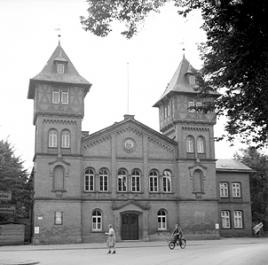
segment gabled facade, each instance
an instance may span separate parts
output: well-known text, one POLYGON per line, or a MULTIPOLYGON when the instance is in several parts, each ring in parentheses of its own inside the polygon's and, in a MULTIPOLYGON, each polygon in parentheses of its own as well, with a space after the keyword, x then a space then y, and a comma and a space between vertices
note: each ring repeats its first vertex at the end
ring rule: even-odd
MULTIPOLYGON (((114 225, 117 240, 147 240, 166 239, 176 223, 180 223, 187 238, 219 238, 221 231, 221 204, 218 191, 219 181, 216 172, 216 161, 214 151, 214 137, 213 128, 215 121, 215 113, 202 114, 190 108, 198 103, 197 98, 197 86, 195 79, 197 72, 184 57, 162 97, 155 105, 160 111, 160 133, 137 121, 133 115, 125 115, 123 120, 92 134, 81 130, 81 124, 84 113, 84 98, 91 87, 90 83, 81 77, 60 45, 58 45, 44 69, 30 81, 28 97, 34 100, 34 124, 36 128, 35 140, 34 223, 34 243, 103 242, 109 222, 114 225)), ((250 210, 250 203, 243 203, 247 217, 250 210)), ((245 232, 240 234, 246 235, 249 231, 243 228, 245 232)), ((218 95, 212 94, 211 99, 218 95)), ((244 181, 248 181, 245 176, 244 181)))

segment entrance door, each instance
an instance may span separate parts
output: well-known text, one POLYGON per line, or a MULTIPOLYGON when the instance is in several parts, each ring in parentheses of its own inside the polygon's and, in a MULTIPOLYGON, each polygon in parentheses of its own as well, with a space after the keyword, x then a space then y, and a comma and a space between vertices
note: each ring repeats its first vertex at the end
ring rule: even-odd
POLYGON ((134 213, 123 213, 121 217, 121 236, 122 240, 138 240, 138 231, 139 233, 138 224, 138 215, 134 213))

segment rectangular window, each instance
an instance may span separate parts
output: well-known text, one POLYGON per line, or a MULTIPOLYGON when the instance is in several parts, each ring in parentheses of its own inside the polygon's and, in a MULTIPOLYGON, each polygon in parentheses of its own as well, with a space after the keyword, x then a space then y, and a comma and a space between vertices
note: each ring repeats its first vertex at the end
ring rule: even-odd
POLYGON ((56 211, 54 214, 54 221, 55 225, 62 225, 63 223, 63 212, 59 211, 56 211))
POLYGON ((123 175, 121 177, 119 174, 118 179, 118 190, 119 192, 123 192, 127 191, 127 177, 123 175))
POLYGON ((100 175, 100 191, 108 191, 108 177, 105 175, 100 175))
POLYGON ((65 65, 62 63, 57 63, 57 73, 62 74, 63 74, 65 69, 65 65))
POLYGON ((222 228, 229 229, 230 229, 230 212, 228 211, 221 211, 221 218, 222 228))
POLYGON ((138 176, 132 176, 132 180, 131 191, 135 192, 139 192, 140 190, 140 177, 138 176))
POLYGON ((167 229, 166 224, 166 216, 158 216, 158 230, 166 230, 167 229))
POLYGON ((188 112, 193 112, 191 113, 195 112, 195 108, 194 110, 195 105, 194 101, 189 101, 188 104, 188 112))
POLYGON ((157 192, 158 190, 158 178, 156 177, 150 177, 149 180, 150 184, 149 182, 150 189, 150 192, 157 192))
POLYGON ((69 102, 69 95, 68 91, 62 91, 61 94, 61 103, 64 104, 68 104, 69 102))
POLYGON ((243 215, 242 211, 234 211, 234 218, 233 216, 234 220, 234 228, 243 228, 243 215))
POLYGON ((85 175, 85 179, 84 188, 85 191, 94 191, 94 175, 85 175))
POLYGON ((60 102, 60 91, 59 90, 56 90, 52 91, 52 103, 55 104, 59 104, 60 102))
POLYGON ((163 192, 171 192, 171 178, 169 177, 163 177, 163 192))
POLYGON ((92 231, 101 231, 102 229, 102 225, 101 216, 93 216, 92 219, 92 231))
POLYGON ((241 196, 241 184, 239 183, 232 183, 232 197, 236 198, 240 198, 241 196))
POLYGON ((228 183, 220 183, 219 185, 220 193, 220 197, 223 198, 227 198, 229 196, 228 191, 228 183))

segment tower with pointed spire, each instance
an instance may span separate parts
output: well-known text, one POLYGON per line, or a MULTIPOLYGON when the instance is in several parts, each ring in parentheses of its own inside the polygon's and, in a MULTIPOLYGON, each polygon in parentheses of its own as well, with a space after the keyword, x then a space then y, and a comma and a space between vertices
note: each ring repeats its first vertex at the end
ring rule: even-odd
MULTIPOLYGON (((54 235, 50 229, 45 229, 43 224, 51 214, 51 209, 56 209, 54 219, 56 224, 62 222, 62 209, 65 207, 63 202, 68 201, 72 202, 73 217, 65 221, 65 225, 72 224, 72 231, 65 234, 66 230, 61 232, 72 242, 81 242, 80 220, 81 214, 81 203, 76 199, 81 195, 80 184, 81 168, 79 159, 81 155, 81 125, 84 114, 84 98, 92 85, 78 73, 71 61, 61 46, 59 41, 58 45, 45 66, 41 72, 29 81, 28 98, 34 100, 34 113, 33 122, 35 126, 34 177, 34 226, 43 229, 42 233, 34 233, 34 242, 38 242, 44 240, 39 236, 53 238, 57 242, 57 234, 54 235), (76 179, 75 183, 72 179, 76 179)), ((48 223, 48 227, 53 225, 48 223)))
POLYGON ((203 113, 201 109, 206 100, 214 100, 217 94, 211 93, 205 98, 199 96, 198 76, 198 72, 183 55, 183 57, 173 76, 167 86, 161 98, 156 102, 154 106, 159 108, 160 131, 165 135, 174 140, 178 143, 178 151, 177 164, 178 176, 180 180, 179 190, 180 198, 180 209, 181 223, 191 231, 194 231, 194 226, 198 224, 200 234, 207 229, 204 228, 208 226, 212 233, 216 233, 214 225, 218 221, 217 213, 216 174, 215 162, 214 135, 213 128, 216 122, 216 117, 214 112, 203 113), (200 224, 200 220, 193 221, 192 216, 203 215, 202 224, 200 224), (184 200, 188 200, 186 204, 184 200))

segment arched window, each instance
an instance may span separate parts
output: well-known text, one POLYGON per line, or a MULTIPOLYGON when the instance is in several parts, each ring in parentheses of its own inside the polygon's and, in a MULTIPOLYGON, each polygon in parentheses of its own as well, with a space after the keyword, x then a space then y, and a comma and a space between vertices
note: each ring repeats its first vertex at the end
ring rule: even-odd
POLYGON ((164 209, 160 209, 157 213, 158 221, 158 230, 167 230, 167 215, 165 210, 164 209))
POLYGON ((152 192, 158 192, 158 177, 159 175, 157 170, 155 169, 154 169, 150 171, 149 176, 149 191, 152 192))
POLYGON ((84 191, 94 191, 95 174, 95 172, 93 168, 88 168, 85 170, 84 181, 84 191))
POLYGON ((53 181, 53 190, 56 191, 63 191, 64 189, 64 170, 62 166, 57 166, 54 168, 53 181))
POLYGON ((169 170, 164 170, 163 175, 163 179, 162 177, 163 183, 162 183, 163 185, 163 192, 171 192, 171 171, 169 170))
POLYGON ((50 131, 49 129, 48 140, 48 147, 52 148, 56 148, 57 146, 57 136, 58 138, 57 131, 55 129, 51 129, 50 131))
POLYGON ((100 191, 104 191, 102 192, 108 191, 108 170, 106 168, 102 168, 101 170, 100 168, 99 175, 100 187, 100 191))
POLYGON ((186 141, 186 152, 189 153, 194 153, 194 137, 192 136, 187 136, 186 141))
POLYGON ((64 148, 70 148, 70 131, 66 130, 63 130, 61 136, 61 147, 64 148))
POLYGON ((95 209, 92 214, 92 231, 102 231, 102 214, 100 210, 99 209, 95 209))
POLYGON ((198 169, 194 171, 193 176, 193 192, 194 192, 198 193, 203 192, 202 181, 203 176, 203 172, 199 169, 198 169))
POLYGON ((140 179, 141 175, 140 170, 136 169, 135 168, 132 172, 131 177, 131 191, 134 192, 139 192, 140 190, 140 179))
POLYGON ((204 137, 200 136, 197 138, 197 153, 205 153, 205 142, 204 137))
POLYGON ((127 190, 127 171, 124 169, 119 169, 118 172, 118 191, 121 192, 126 192, 127 190))

